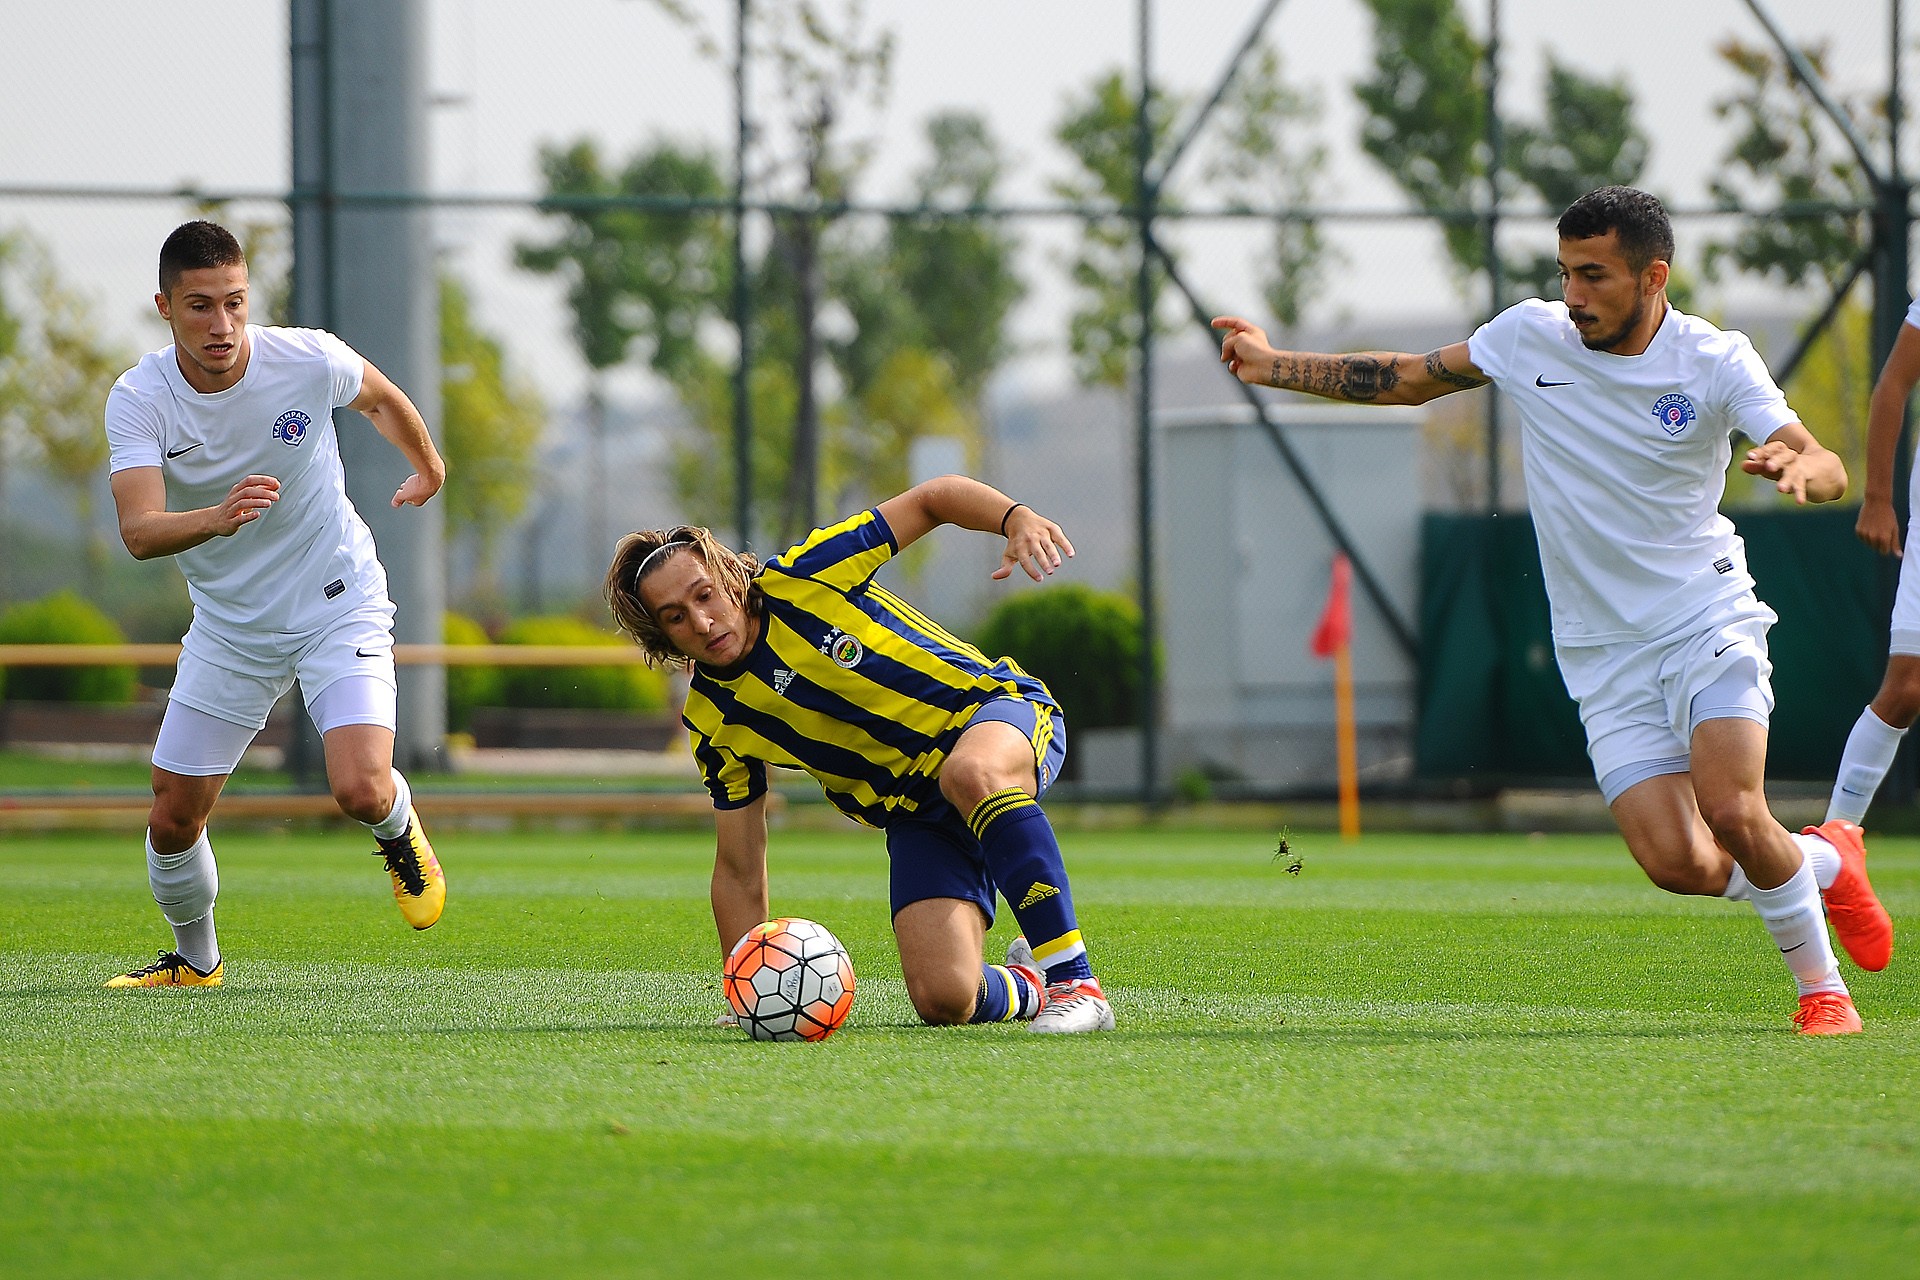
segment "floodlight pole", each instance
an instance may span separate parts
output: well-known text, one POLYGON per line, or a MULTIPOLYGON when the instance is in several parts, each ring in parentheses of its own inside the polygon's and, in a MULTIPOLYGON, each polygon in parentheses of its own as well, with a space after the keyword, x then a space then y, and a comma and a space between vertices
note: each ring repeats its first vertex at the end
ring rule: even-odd
POLYGON ((1158 805, 1160 798, 1159 777, 1160 735, 1159 676, 1156 659, 1157 613, 1156 605, 1152 425, 1154 333, 1153 220, 1158 188, 1152 168, 1151 0, 1138 0, 1138 97, 1135 126, 1136 210, 1139 243, 1136 288, 1139 327, 1136 384, 1136 512, 1140 624, 1141 754, 1140 793, 1145 804, 1158 805))

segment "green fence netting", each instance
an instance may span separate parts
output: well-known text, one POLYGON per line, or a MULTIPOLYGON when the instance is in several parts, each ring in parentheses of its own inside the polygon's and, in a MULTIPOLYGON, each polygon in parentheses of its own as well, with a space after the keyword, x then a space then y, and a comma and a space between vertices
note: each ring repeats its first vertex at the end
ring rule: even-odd
MULTIPOLYGON (((1419 704, 1416 775, 1426 782, 1468 782, 1476 788, 1591 777, 1578 715, 1554 663, 1548 611, 1531 518, 1524 513, 1491 516, 1429 513, 1422 527, 1419 704)), ((1781 618, 1769 636, 1776 706, 1769 742, 1769 778, 1819 781, 1831 778, 1852 724, 1877 687, 1885 661, 1888 568, 1853 535, 1856 508, 1769 510, 1734 514, 1761 597, 1781 618)))

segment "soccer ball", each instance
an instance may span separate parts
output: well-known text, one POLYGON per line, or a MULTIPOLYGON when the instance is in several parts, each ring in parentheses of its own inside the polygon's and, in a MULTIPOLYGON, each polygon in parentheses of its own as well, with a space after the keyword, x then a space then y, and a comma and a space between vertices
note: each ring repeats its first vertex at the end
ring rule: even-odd
POLYGON ((817 1041, 828 1037, 846 1021, 854 1001, 855 977, 847 951, 828 929, 814 921, 797 918, 779 918, 753 927, 733 948, 722 969, 725 994, 741 1028, 755 1039, 817 1041))

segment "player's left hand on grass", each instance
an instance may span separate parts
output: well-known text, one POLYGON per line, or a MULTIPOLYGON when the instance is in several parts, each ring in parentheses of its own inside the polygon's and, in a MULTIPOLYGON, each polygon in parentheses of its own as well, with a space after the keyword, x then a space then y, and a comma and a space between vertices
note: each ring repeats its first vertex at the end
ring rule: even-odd
POLYGON ((1059 525, 1022 504, 1013 510, 1008 518, 1007 543, 1000 565, 990 576, 997 581, 1009 577, 1016 566, 1025 570, 1034 581, 1039 582, 1056 571, 1063 564, 1063 555, 1070 558, 1076 553, 1059 525))
POLYGON ((1779 440, 1753 447, 1741 464, 1741 469, 1748 474, 1761 476, 1775 481, 1777 490, 1782 493, 1791 493, 1798 504, 1804 505, 1808 502, 1807 489, 1809 478, 1803 454, 1779 440))

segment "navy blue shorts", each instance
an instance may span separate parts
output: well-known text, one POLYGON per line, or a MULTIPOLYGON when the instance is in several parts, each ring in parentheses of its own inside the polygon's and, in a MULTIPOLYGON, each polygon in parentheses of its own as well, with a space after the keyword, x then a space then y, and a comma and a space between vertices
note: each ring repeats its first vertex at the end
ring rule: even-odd
MULTIPOLYGON (((956 898, 976 904, 990 927, 995 917, 996 889, 986 867, 980 844, 959 812, 943 798, 909 818, 895 820, 885 829, 890 862, 890 902, 893 915, 912 902, 935 898, 956 898)), ((1037 795, 1042 798, 1059 775, 1067 751, 1064 718, 1057 708, 1015 697, 1001 697, 983 704, 968 721, 968 727, 984 721, 1002 721, 1020 730, 1035 746, 1037 795)))

